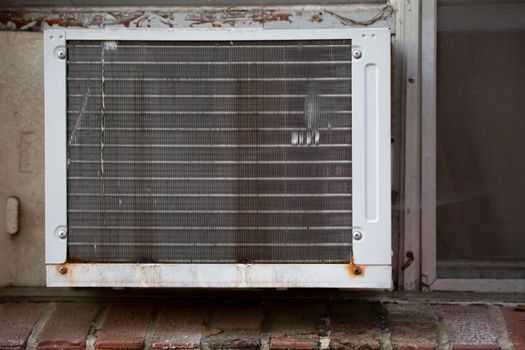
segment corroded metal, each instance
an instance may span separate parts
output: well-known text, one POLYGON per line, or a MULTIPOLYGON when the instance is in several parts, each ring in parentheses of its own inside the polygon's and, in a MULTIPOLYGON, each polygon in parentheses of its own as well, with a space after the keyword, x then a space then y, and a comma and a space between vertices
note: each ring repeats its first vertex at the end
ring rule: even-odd
POLYGON ((121 263, 113 264, 110 270, 106 264, 100 263, 68 263, 57 265, 47 265, 47 284, 51 287, 192 287, 235 288, 293 288, 297 287, 334 288, 359 288, 388 289, 392 287, 390 280, 391 271, 390 266, 345 264, 150 264, 121 263))

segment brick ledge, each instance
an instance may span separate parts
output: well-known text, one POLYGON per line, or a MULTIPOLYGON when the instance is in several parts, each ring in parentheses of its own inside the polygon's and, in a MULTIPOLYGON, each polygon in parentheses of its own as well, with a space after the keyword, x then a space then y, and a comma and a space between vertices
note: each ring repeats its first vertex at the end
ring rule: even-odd
POLYGON ((518 307, 468 304, 390 303, 331 300, 235 300, 230 301, 208 300, 189 300, 174 302, 163 299, 151 301, 140 300, 119 302, 7 302, 0 305, 0 350, 55 350, 59 349, 78 350, 145 349, 149 350, 188 349, 399 349, 405 350, 426 349, 489 349, 525 350, 525 312, 518 307))

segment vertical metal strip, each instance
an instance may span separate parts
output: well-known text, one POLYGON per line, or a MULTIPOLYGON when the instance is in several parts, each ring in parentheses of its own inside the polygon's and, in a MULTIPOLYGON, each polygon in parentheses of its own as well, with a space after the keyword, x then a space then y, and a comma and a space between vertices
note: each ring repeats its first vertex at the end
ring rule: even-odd
POLYGON ((421 188, 421 248, 421 280, 422 288, 429 288, 436 278, 436 261, 437 255, 436 236, 436 146, 437 116, 436 112, 437 64, 436 54, 437 10, 437 0, 423 1, 422 12, 422 41, 421 45, 422 55, 421 59, 422 69, 422 99, 421 103, 422 115, 422 134, 421 138, 422 150, 421 179, 422 183, 421 188))
POLYGON ((420 77, 421 67, 421 51, 420 47, 421 31, 420 23, 421 17, 421 1, 401 1, 402 7, 400 11, 402 24, 402 46, 397 50, 403 50, 404 58, 404 71, 402 83, 400 89, 406 93, 402 96, 402 115, 404 116, 403 135, 404 146, 403 151, 403 161, 402 166, 404 171, 402 197, 403 216, 402 221, 402 230, 403 250, 401 256, 404 290, 418 290, 420 283, 420 271, 421 257, 420 252, 421 214, 421 81, 420 77))
POLYGON ((67 204, 66 167, 68 162, 66 146, 67 142, 66 137, 67 133, 66 118, 66 66, 67 54, 65 46, 66 41, 65 32, 57 30, 46 31, 44 38, 45 82, 45 156, 46 160, 45 169, 45 194, 46 216, 45 224, 46 240, 46 263, 65 263, 67 251, 67 234, 57 235, 57 229, 66 227, 67 221, 67 204))

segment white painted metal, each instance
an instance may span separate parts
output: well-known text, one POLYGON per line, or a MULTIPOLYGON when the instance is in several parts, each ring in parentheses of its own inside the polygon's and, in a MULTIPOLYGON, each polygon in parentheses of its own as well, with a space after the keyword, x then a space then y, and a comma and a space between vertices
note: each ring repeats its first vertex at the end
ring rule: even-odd
MULTIPOLYGON (((66 40, 108 40, 165 41, 227 41, 266 40, 270 41, 281 40, 311 40, 334 39, 349 39, 356 40, 353 44, 357 47, 363 47, 362 34, 369 35, 375 33, 377 38, 386 35, 390 35, 389 29, 385 28, 320 29, 286 29, 282 30, 276 29, 248 28, 235 28, 219 29, 215 28, 181 29, 144 29, 69 29, 65 30, 66 40)), ((55 33, 65 32, 63 30, 49 29, 44 32, 49 36, 55 33)), ((379 42, 371 42, 366 46, 368 50, 370 45, 379 45, 379 42)))
POLYGON ((362 51, 362 57, 352 61, 352 173, 353 227, 362 234, 362 239, 353 241, 354 264, 391 264, 392 255, 391 248, 391 183, 390 138, 390 31, 365 30, 352 36, 352 45, 362 51))
POLYGON ((159 29, 49 30, 45 31, 46 99, 46 250, 47 280, 49 286, 111 286, 258 287, 327 287, 350 288, 391 288, 391 253, 390 154, 390 31, 385 28, 364 28, 358 29, 297 30, 239 29, 159 29), (362 51, 362 57, 352 60, 353 124, 352 132, 353 192, 353 222, 356 230, 362 233, 362 239, 353 243, 353 263, 364 267, 364 274, 350 278, 349 268, 354 265, 322 264, 259 264, 249 265, 227 264, 68 264, 68 274, 60 274, 54 265, 66 262, 67 240, 56 237, 55 228, 66 224, 67 201, 66 190, 66 77, 65 62, 56 57, 56 48, 64 45, 66 40, 87 40, 161 40, 165 41, 270 40, 351 39, 353 47, 362 51))
POLYGON ((259 288, 270 287, 274 288, 311 287, 342 288, 355 288, 368 289, 372 288, 391 289, 391 271, 389 266, 368 266, 362 267, 362 275, 357 276, 352 273, 351 265, 339 264, 256 264, 249 265, 239 264, 91 264, 67 264, 67 273, 61 274, 59 270, 60 265, 47 265, 47 285, 56 287, 190 287, 241 288, 259 288))
POLYGON ((65 48, 66 34, 64 30, 52 30, 44 34, 45 95, 45 205, 46 209, 45 218, 46 252, 46 263, 65 263, 67 251, 67 239, 61 239, 56 234, 56 228, 67 225, 67 183, 66 178, 67 174, 66 123, 66 61, 57 57, 57 50, 65 48))

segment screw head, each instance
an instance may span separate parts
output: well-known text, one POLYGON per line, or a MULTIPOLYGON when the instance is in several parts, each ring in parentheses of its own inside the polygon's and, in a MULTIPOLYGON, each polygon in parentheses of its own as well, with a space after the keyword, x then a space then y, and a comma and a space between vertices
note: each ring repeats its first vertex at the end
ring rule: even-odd
POLYGON ((57 236, 61 239, 66 239, 67 237, 67 228, 63 226, 61 226, 57 228, 55 232, 57 236))
POLYGON ((360 231, 357 231, 353 232, 353 239, 357 241, 362 239, 363 236, 361 232, 360 231))
POLYGON ((354 50, 352 53, 353 58, 358 59, 362 57, 362 51, 360 50, 354 50))
POLYGON ((56 50, 56 56, 60 59, 65 59, 66 57, 66 49, 63 47, 61 47, 56 50))
POLYGON ((68 266, 62 265, 60 267, 59 265, 58 272, 61 274, 66 274, 68 270, 67 267, 68 266))

